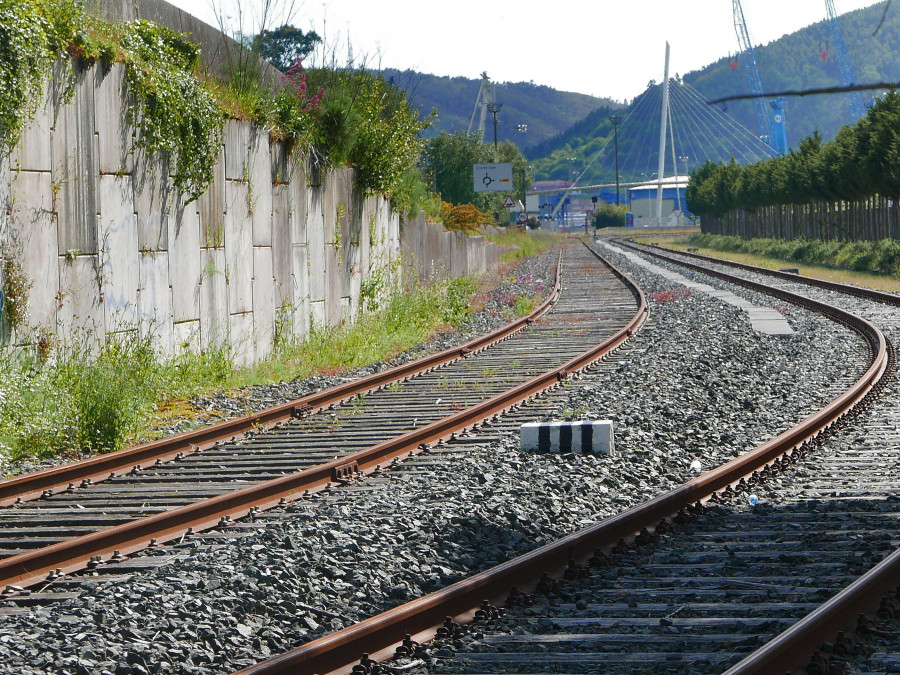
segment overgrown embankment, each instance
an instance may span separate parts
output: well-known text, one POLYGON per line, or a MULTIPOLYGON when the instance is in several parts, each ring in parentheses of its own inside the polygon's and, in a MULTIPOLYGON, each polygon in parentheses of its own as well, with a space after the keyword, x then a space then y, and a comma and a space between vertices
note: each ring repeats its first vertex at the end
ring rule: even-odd
POLYGON ((689 245, 718 251, 743 253, 782 260, 876 274, 900 276, 900 241, 893 239, 885 239, 878 241, 858 241, 850 242, 797 239, 789 240, 766 238, 744 239, 740 237, 706 234, 697 234, 683 240, 689 245))

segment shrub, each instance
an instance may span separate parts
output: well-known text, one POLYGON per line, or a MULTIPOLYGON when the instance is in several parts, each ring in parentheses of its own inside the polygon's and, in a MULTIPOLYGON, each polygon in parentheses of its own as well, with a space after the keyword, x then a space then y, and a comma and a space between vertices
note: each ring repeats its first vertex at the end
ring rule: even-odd
POLYGON ((626 222, 625 215, 628 208, 624 205, 616 205, 603 202, 604 203, 598 203, 594 211, 593 225, 595 229, 610 227, 625 227, 626 222))
POLYGON ((442 201, 441 205, 440 216, 445 228, 450 231, 460 231, 470 235, 476 235, 482 226, 490 223, 493 219, 481 211, 471 203, 467 204, 457 205, 442 201))
POLYGON ((129 116, 140 130, 136 145, 149 153, 161 153, 174 161, 174 186, 185 193, 189 202, 200 196, 212 180, 214 167, 219 158, 219 150, 224 124, 224 114, 212 94, 196 77, 199 67, 199 49, 176 32, 148 21, 139 20, 126 24, 122 45, 126 55, 126 78, 133 101, 129 116))

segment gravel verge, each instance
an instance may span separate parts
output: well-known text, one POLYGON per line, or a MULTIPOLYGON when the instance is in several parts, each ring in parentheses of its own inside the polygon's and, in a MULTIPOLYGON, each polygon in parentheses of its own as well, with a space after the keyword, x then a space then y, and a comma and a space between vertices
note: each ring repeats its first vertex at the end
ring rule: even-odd
MULTIPOLYGON (((845 329, 792 305, 781 308, 796 332, 793 336, 764 336, 751 330, 746 315, 704 295, 678 293, 677 287, 621 259, 615 261, 641 285, 650 298, 651 318, 629 346, 627 359, 611 360, 599 371, 562 387, 533 410, 535 418, 612 418, 617 424, 617 455, 606 457, 522 453, 513 434, 489 443, 472 438, 468 455, 449 455, 427 472, 397 468, 355 490, 340 490, 293 505, 283 515, 229 547, 212 549, 201 539, 184 543, 185 560, 142 575, 122 587, 99 577, 83 581, 81 598, 16 616, 0 617, 0 673, 226 673, 496 564, 640 502, 695 475, 698 461, 704 470, 754 446, 831 400, 850 378, 862 373, 866 351, 862 341, 845 329)), ((770 306, 768 299, 742 289, 730 290, 770 306)))

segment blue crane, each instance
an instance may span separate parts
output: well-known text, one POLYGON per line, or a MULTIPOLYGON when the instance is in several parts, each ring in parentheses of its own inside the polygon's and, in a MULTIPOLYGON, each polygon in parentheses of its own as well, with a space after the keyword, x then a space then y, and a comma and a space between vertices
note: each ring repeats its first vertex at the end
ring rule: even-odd
POLYGON ((784 107, 784 98, 778 98, 768 102, 764 94, 758 66, 740 0, 733 0, 734 23, 746 75, 763 140, 779 154, 785 154, 788 148, 787 143, 784 107), (770 116, 769 105, 773 110, 770 116))
MULTIPOLYGON (((825 0, 826 7, 831 28, 832 38, 837 50, 840 69, 843 85, 848 88, 856 83, 856 76, 853 64, 849 57, 849 53, 835 9, 833 0, 825 0)), ((865 115, 866 109, 861 93, 857 91, 848 91, 849 102, 852 121, 856 121, 865 115)))

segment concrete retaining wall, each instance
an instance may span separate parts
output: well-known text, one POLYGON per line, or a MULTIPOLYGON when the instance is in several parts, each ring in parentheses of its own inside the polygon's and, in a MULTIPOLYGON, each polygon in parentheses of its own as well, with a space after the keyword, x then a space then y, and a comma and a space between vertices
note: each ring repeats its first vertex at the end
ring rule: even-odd
POLYGON ((499 247, 482 236, 469 237, 462 233, 445 231, 442 225, 426 222, 422 214, 411 223, 407 224, 401 237, 401 248, 404 264, 404 272, 408 279, 427 281, 442 277, 456 277, 471 274, 477 275, 495 267, 499 264, 499 247))
MULTIPOLYGON (((312 322, 332 326, 357 315, 363 291, 388 294, 400 281, 396 263, 401 251, 401 222, 384 197, 365 196, 355 188, 352 169, 320 172, 289 156, 284 144, 269 142, 268 134, 247 121, 228 121, 212 184, 198 200, 185 204, 162 160, 133 151, 134 131, 126 121, 124 68, 116 63, 108 72, 98 66, 78 73, 73 96, 67 103, 51 82, 44 101, 16 149, 0 160, 0 242, 4 255, 14 255, 29 282, 27 325, 14 329, 0 316, 4 345, 29 345, 42 334, 67 339, 86 336, 100 340, 119 331, 136 331, 154 338, 165 352, 229 345, 238 363, 246 364, 266 357, 281 335, 306 336, 312 322), (373 273, 386 279, 377 287, 364 283, 373 273)), ((427 279, 439 273, 465 274, 483 270, 497 259, 496 246, 450 234, 420 218, 404 225, 403 242, 427 279)))

